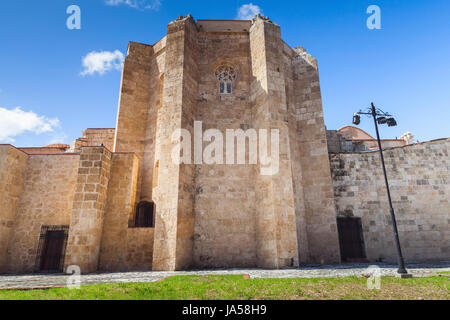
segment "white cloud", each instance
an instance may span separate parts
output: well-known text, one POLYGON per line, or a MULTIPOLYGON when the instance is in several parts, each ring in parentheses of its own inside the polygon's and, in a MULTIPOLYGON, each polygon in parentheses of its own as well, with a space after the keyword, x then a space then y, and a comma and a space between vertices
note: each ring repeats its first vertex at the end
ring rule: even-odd
POLYGON ((0 142, 12 143, 16 140, 13 138, 26 132, 30 132, 38 134, 53 132, 55 128, 59 127, 60 123, 58 119, 50 119, 44 116, 40 116, 31 111, 27 112, 18 107, 14 109, 0 108, 0 142))
POLYGON ((82 58, 82 64, 84 69, 81 73, 82 76, 91 75, 97 73, 101 75, 113 69, 117 70, 121 70, 124 57, 123 53, 118 50, 113 51, 115 52, 104 51, 100 52, 92 51, 82 58))
POLYGON ((161 0, 105 0, 106 4, 111 6, 126 5, 133 8, 143 10, 148 9, 158 11, 161 6, 161 0))
POLYGON ((261 8, 257 5, 252 4, 254 3, 248 3, 250 4, 246 4, 242 5, 238 10, 237 20, 252 20, 255 16, 256 15, 262 13, 262 12, 261 8))

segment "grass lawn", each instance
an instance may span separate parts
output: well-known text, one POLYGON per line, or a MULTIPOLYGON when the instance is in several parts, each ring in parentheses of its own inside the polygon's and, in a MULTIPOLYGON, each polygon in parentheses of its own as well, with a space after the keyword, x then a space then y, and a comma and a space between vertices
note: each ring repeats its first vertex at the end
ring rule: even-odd
POLYGON ((220 299, 233 300, 237 299, 242 300, 255 299, 268 300, 341 299, 345 300, 364 299, 450 299, 450 280, 447 275, 423 278, 401 279, 390 277, 382 277, 381 282, 381 290, 368 290, 366 284, 367 279, 355 277, 338 278, 296 279, 246 279, 242 276, 178 276, 166 279, 160 282, 146 283, 112 284, 104 284, 83 286, 79 289, 58 288, 45 290, 18 291, 12 290, 0 290, 0 300, 65 300, 69 299, 94 300, 146 300, 150 299, 163 300, 207 299, 214 300, 220 299))

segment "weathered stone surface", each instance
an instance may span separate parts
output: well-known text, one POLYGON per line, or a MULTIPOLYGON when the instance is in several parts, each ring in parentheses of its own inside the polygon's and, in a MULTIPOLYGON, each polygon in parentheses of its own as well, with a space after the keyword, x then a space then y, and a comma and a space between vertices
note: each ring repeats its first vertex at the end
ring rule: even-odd
POLYGON ((0 273, 6 272, 8 269, 8 259, 7 252, 11 237, 14 231, 14 224, 17 215, 19 200, 21 196, 25 173, 26 164, 28 156, 23 152, 9 145, 0 145, 0 273))
POLYGON ((83 136, 72 143, 70 152, 79 151, 82 147, 91 146, 100 146, 102 145, 108 149, 113 150, 115 134, 115 128, 89 128, 82 132, 83 136))
POLYGON ((79 169, 89 169, 89 172, 85 174, 81 173, 78 174, 76 185, 76 191, 72 211, 70 218, 70 227, 65 262, 65 267, 72 265, 76 265, 80 267, 82 273, 88 273, 98 271, 100 252, 100 243, 102 237, 108 184, 110 176, 111 159, 112 155, 110 151, 103 147, 84 147, 81 151, 79 169), (99 166, 96 166, 96 170, 91 171, 94 167, 94 161, 85 161, 85 159, 99 158, 99 166), (93 186, 95 186, 95 191, 91 192, 93 186))
POLYGON ((117 153, 112 156, 111 172, 110 176, 101 244, 99 266, 99 270, 104 271, 116 270, 117 271, 127 271, 151 269, 152 265, 153 242, 154 232, 154 228, 135 228, 134 223, 136 202, 139 195, 137 191, 139 170, 139 160, 135 154, 129 154, 117 153))
POLYGON ((13 231, 10 236, 8 255, 8 272, 18 273, 25 272, 32 272, 39 270, 38 249, 38 243, 42 226, 68 226, 70 222, 70 217, 74 200, 78 166, 80 156, 76 154, 67 154, 63 155, 28 155, 26 164, 23 164, 24 172, 23 184, 20 184, 20 174, 15 175, 14 183, 8 188, 21 188, 20 198, 17 209, 17 213, 13 225, 13 231))
POLYGON ((193 123, 198 84, 197 79, 197 45, 196 41, 197 31, 195 21, 191 18, 186 18, 169 24, 167 30, 164 85, 162 95, 162 106, 158 111, 156 138, 156 151, 155 158, 159 165, 158 181, 154 197, 157 209, 153 258, 153 270, 178 270, 191 267, 193 263, 194 205, 193 193, 194 183, 194 164, 178 164, 174 163, 171 152, 176 143, 172 141, 172 135, 175 130, 183 128, 193 133, 193 123))
MULTIPOLYGON (((450 197, 449 178, 450 159, 449 154, 450 139, 444 139, 384 151, 388 178, 399 231, 399 235, 405 258, 408 261, 444 260, 450 257, 450 210, 449 201, 450 197)), ((393 240, 392 227, 386 191, 379 152, 363 153, 330 154, 334 191, 338 216, 352 216, 361 218, 362 222, 367 258, 372 261, 396 261, 396 253, 393 240)))
POLYGON ((254 125, 258 129, 278 129, 280 136, 279 150, 280 154, 279 172, 275 175, 261 176, 258 171, 255 178, 256 202, 262 204, 256 207, 255 221, 256 225, 256 238, 257 266, 273 268, 292 267, 297 266, 299 254, 297 240, 297 232, 292 175, 292 163, 290 157, 291 142, 289 138, 286 93, 286 85, 284 74, 292 72, 291 64, 285 67, 283 63, 283 45, 279 27, 262 19, 256 19, 250 29, 250 44, 253 81, 251 85, 251 91, 254 125))

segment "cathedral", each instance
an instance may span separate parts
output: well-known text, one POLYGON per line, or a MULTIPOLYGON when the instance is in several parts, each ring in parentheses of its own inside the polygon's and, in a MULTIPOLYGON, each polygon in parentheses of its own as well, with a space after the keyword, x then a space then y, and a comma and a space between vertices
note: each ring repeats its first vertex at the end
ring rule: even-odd
MULTIPOLYGON (((78 266, 82 273, 142 270, 177 270, 215 268, 294 268, 304 264, 334 264, 359 261, 395 261, 395 251, 379 160, 377 152, 331 152, 324 120, 317 61, 301 47, 292 48, 282 40, 280 26, 259 14, 251 21, 195 20, 189 15, 168 23, 166 36, 153 45, 131 42, 123 65, 116 128, 87 130, 71 146, 55 145, 39 148, 18 148, 8 145, 0 145, 0 273, 62 272, 70 266, 78 266), (237 134, 226 141, 226 145, 244 145, 241 162, 201 161, 210 143, 232 130, 237 134), (268 132, 268 159, 277 166, 271 174, 263 174, 265 165, 262 161, 253 161, 252 132, 268 132), (198 128, 203 135, 188 144, 177 132, 195 136, 198 128), (184 157, 190 153, 194 161, 174 161, 174 155, 184 157), (270 132, 277 132, 276 140, 270 140, 270 132), (179 148, 181 140, 190 147, 179 148), (214 132, 214 140, 206 132, 214 132)), ((387 151, 387 165, 393 186, 393 200, 398 210, 400 235, 407 262, 450 259, 449 160, 448 154, 449 138, 420 144, 396 145, 387 151)), ((223 141, 223 154, 231 155, 223 141)))

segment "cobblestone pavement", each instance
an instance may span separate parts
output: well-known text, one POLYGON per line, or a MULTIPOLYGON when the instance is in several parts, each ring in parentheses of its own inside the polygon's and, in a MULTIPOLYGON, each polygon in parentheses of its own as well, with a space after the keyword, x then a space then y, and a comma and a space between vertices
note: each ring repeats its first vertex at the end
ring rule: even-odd
MULTIPOLYGON (((380 268, 381 276, 395 276, 397 268, 395 265, 385 264, 345 264, 341 265, 314 265, 306 266, 296 269, 271 270, 259 269, 235 269, 184 271, 170 272, 155 272, 151 271, 118 273, 108 273, 81 275, 81 285, 108 283, 155 282, 171 276, 184 275, 250 275, 250 278, 307 278, 330 277, 362 276, 368 273, 367 268, 372 265, 376 265, 380 268)), ((67 285, 69 279, 69 275, 60 274, 52 275, 33 274, 31 275, 0 275, 0 289, 20 289, 62 287, 67 285)), ((407 264, 407 270, 415 277, 420 277, 436 275, 440 272, 445 271, 450 272, 450 261, 430 264, 407 264)))

